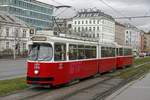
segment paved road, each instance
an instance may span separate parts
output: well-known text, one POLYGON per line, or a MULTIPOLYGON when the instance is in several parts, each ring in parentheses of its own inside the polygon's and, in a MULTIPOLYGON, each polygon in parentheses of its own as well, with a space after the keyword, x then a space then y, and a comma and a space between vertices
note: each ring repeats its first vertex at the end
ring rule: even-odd
POLYGON ((23 60, 0 60, 0 80, 9 79, 14 78, 21 77, 25 76, 26 70, 26 60, 25 59, 23 60))
POLYGON ((145 77, 142 78, 144 79, 141 78, 138 80, 132 82, 128 84, 122 88, 111 95, 104 100, 150 100, 150 73, 145 77))

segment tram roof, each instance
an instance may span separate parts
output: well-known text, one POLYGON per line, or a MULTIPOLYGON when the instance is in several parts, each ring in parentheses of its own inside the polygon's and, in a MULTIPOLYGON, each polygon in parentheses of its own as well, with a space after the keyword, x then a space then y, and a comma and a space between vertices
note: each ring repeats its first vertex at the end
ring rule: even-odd
POLYGON ((116 47, 116 43, 99 42, 97 38, 92 38, 82 37, 71 35, 61 34, 58 36, 59 35, 54 35, 53 31, 40 31, 35 35, 32 37, 43 37, 47 38, 47 41, 56 42, 66 43, 79 44, 86 44, 99 45, 103 46, 116 47))

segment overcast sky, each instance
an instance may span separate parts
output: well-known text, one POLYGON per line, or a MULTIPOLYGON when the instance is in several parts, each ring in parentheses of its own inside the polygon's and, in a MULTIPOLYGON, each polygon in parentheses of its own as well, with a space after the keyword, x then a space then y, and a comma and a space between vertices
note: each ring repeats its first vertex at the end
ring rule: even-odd
MULTIPOLYGON (((139 16, 150 15, 150 0, 102 0, 105 2, 118 11, 119 12, 116 12, 114 11, 99 0, 39 0, 39 1, 54 5, 59 5, 63 4, 65 5, 69 5, 78 10, 84 8, 97 8, 110 15, 114 17, 131 16, 139 16)), ((132 19, 131 21, 129 20, 116 20, 122 23, 127 22, 129 22, 141 29, 146 30, 144 31, 149 31, 150 29, 150 18, 143 18, 139 19, 132 19)), ((64 14, 58 15, 62 17, 74 16, 72 15, 76 12, 72 9, 64 8, 55 13, 55 15, 60 14, 58 13, 64 10, 66 11, 64 12, 62 13, 64 14), (72 12, 74 13, 71 13, 72 12)))

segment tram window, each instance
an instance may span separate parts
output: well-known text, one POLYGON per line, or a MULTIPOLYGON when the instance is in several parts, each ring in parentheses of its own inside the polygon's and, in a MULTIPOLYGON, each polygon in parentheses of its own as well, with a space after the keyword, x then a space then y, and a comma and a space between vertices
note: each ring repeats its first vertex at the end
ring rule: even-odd
POLYGON ((114 57, 116 55, 115 48, 112 48, 112 56, 114 57))
POLYGON ((119 48, 119 56, 123 56, 123 48, 119 48))
POLYGON ((66 59, 66 44, 58 43, 53 44, 55 45, 54 59, 56 61, 65 61, 66 59))
POLYGON ((69 47, 69 60, 76 60, 77 58, 77 46, 72 44, 70 44, 69 47))
POLYGON ((71 44, 69 46, 69 60, 83 59, 87 59, 96 58, 96 46, 92 46, 86 45, 87 46, 83 45, 77 45, 79 46, 71 44))
POLYGON ((109 47, 102 47, 101 50, 101 57, 114 57, 115 55, 115 48, 109 47))
POLYGON ((96 58, 96 46, 93 46, 92 49, 92 58, 96 58))
POLYGON ((132 55, 132 49, 129 49, 129 55, 132 55))
POLYGON ((84 45, 78 45, 78 59, 85 59, 86 58, 85 54, 84 45))
POLYGON ((96 58, 96 46, 85 46, 85 53, 86 59, 95 58, 96 58))
POLYGON ((124 50, 124 55, 128 55, 128 51, 125 47, 124 50))
POLYGON ((108 47, 107 50, 107 57, 111 57, 112 55, 112 48, 108 47))
POLYGON ((132 54, 132 50, 130 49, 125 48, 124 51, 124 55, 131 55, 132 54))
POLYGON ((101 50, 101 57, 106 57, 106 52, 105 47, 102 47, 101 50))

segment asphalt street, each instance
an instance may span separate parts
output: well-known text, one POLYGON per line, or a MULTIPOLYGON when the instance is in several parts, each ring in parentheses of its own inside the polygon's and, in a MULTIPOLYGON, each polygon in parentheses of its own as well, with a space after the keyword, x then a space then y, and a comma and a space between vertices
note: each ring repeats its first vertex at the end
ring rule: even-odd
POLYGON ((150 73, 146 75, 146 76, 139 79, 130 83, 123 87, 119 90, 114 93, 105 99, 106 100, 150 100, 150 73))
POLYGON ((8 79, 21 77, 25 76, 26 72, 26 60, 24 59, 20 60, 0 60, 0 80, 3 80, 8 79))

